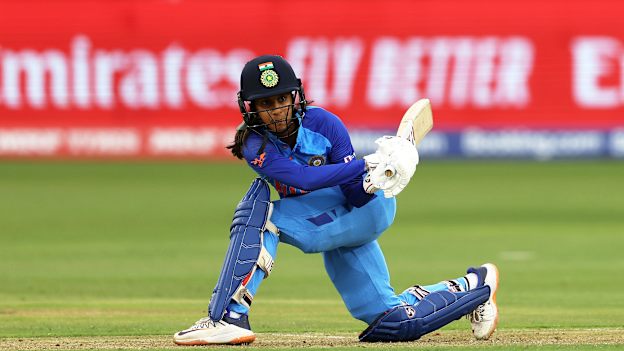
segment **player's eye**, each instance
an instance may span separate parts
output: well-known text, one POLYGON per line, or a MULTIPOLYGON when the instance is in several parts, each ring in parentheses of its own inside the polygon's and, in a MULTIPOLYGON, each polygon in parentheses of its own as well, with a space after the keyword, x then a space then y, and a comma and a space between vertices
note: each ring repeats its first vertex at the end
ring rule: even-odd
POLYGON ((280 102, 284 102, 286 101, 286 97, 287 96, 283 95, 279 97, 278 100, 280 102))

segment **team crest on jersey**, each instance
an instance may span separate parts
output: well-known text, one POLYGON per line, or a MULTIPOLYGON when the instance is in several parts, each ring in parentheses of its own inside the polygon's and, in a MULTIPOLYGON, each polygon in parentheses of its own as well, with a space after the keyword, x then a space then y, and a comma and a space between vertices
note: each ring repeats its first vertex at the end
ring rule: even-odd
POLYGON ((268 88, 270 88, 274 87, 278 84, 279 80, 279 78, 278 73, 271 69, 267 69, 261 72, 263 73, 260 76, 260 81, 262 85, 268 88))
POLYGON ((324 156, 320 155, 315 155, 309 159, 308 164, 311 166, 317 166, 317 167, 325 164, 326 162, 326 160, 324 156))

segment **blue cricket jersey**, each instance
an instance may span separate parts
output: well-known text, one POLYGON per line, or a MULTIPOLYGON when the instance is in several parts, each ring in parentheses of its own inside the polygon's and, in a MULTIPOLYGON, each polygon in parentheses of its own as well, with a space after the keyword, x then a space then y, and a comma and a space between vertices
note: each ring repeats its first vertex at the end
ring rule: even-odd
POLYGON ((252 169, 274 186, 281 198, 300 195, 319 189, 339 185, 350 204, 359 207, 367 203, 375 195, 367 194, 362 188, 362 176, 365 172, 365 160, 355 160, 355 153, 347 129, 337 116, 320 107, 308 106, 304 119, 298 116, 300 123, 296 143, 293 149, 272 133, 266 132, 266 143, 264 149, 260 151, 265 137, 253 132, 247 137, 243 150, 244 158, 252 169))

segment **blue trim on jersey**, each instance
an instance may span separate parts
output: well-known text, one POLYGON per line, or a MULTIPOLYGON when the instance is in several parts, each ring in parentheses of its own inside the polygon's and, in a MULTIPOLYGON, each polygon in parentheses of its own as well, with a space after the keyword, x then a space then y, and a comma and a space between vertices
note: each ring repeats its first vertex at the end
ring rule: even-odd
POLYGON ((311 157, 319 155, 326 155, 330 153, 332 146, 331 142, 321 134, 308 129, 304 127, 300 127, 298 132, 297 141, 294 152, 298 159, 303 164, 309 164, 311 157))
POLYGON ((297 137, 297 141, 293 149, 283 142, 275 135, 266 131, 264 137, 253 132, 249 135, 243 148, 243 154, 250 167, 273 185, 281 197, 299 195, 314 190, 339 185, 347 185, 345 194, 349 199, 354 198, 357 206, 370 200, 371 196, 363 191, 361 184, 361 177, 365 172, 365 162, 361 160, 355 160, 355 154, 346 128, 338 117, 319 107, 311 107, 306 113, 304 118, 297 114, 300 124, 297 137), (263 153, 257 154, 263 143, 265 137, 266 142, 263 153), (352 184, 360 183, 358 191, 352 184), (365 197, 365 201, 360 200, 365 197))

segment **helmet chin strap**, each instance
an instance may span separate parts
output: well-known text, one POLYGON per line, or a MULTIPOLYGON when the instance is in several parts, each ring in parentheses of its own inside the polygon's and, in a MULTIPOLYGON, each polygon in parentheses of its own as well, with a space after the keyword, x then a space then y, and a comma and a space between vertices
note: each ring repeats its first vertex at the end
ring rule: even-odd
POLYGON ((277 135, 279 139, 285 139, 297 134, 298 130, 298 119, 294 118, 288 123, 286 130, 289 131, 287 130, 291 129, 291 126, 295 126, 292 130, 285 135, 277 135))
MULTIPOLYGON (((294 104, 288 106, 288 111, 286 119, 287 119, 289 119, 284 130, 279 132, 278 131, 272 132, 280 139, 285 139, 297 134, 298 130, 298 120, 295 115, 294 110, 294 104)), ((276 121, 271 114, 269 110, 268 112, 272 119, 272 123, 275 127, 279 123, 285 120, 285 119, 281 119, 276 121)))
POLYGON ((293 93, 293 103, 289 105, 276 108, 272 108, 260 111, 247 110, 239 92, 239 106, 243 115, 244 124, 244 128, 248 128, 259 135, 263 135, 262 129, 272 133, 281 140, 288 142, 287 139, 297 134, 299 125, 300 124, 299 120, 305 117, 307 104, 313 101, 307 101, 303 92, 303 88, 301 85, 301 91, 293 93), (273 120, 271 112, 282 108, 288 108, 291 116, 286 128, 281 132, 286 132, 285 135, 280 135, 276 132, 273 132, 269 130, 268 126, 272 124, 276 126, 280 122, 285 119, 276 120, 278 121, 273 120), (268 123, 253 123, 253 121, 258 121, 260 112, 267 112, 271 117, 272 121, 268 123), (300 106, 300 118, 297 118, 295 112, 297 104, 300 106), (299 94, 299 103, 295 102, 296 98, 296 94, 299 94))

